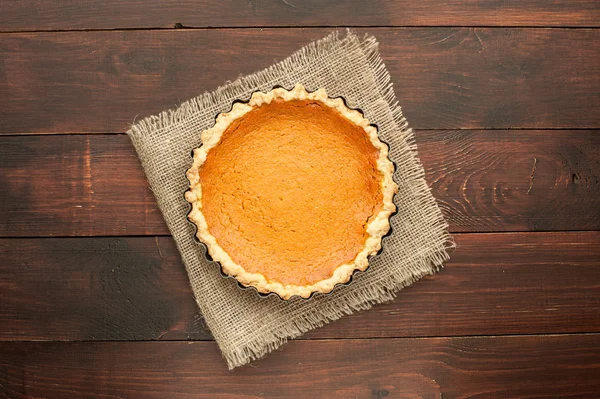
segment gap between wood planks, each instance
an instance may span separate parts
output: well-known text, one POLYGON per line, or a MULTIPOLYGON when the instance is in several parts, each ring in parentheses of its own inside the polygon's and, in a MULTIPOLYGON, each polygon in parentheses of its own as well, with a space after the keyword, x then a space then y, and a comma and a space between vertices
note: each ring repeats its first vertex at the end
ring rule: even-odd
MULTIPOLYGON (((580 336, 599 336, 600 332, 570 332, 566 333, 540 333, 504 334, 450 335, 441 335, 413 336, 409 337, 403 336, 369 337, 345 337, 341 338, 319 337, 312 337, 306 338, 305 334, 289 340, 330 342, 337 341, 354 341, 397 340, 425 340, 448 339, 509 338, 532 337, 557 337, 580 336)), ((77 339, 67 340, 43 340, 39 339, 19 340, 0 340, 0 343, 45 343, 143 343, 154 342, 158 343, 181 342, 213 342, 214 338, 206 339, 162 339, 158 337, 154 339, 131 339, 127 340, 121 339, 89 339, 81 340, 77 339)))
POLYGON ((516 25, 505 25, 501 26, 493 25, 422 25, 418 24, 394 25, 304 25, 274 26, 270 25, 258 26, 205 27, 184 26, 180 23, 176 23, 171 27, 132 28, 120 27, 116 28, 66 29, 44 30, 26 30, 0 31, 0 35, 44 33, 94 32, 133 31, 163 31, 184 30, 188 31, 195 30, 199 31, 210 30, 251 30, 274 29, 280 30, 291 29, 377 29, 402 28, 452 28, 495 29, 541 29, 564 30, 589 30, 600 29, 598 26, 572 26, 516 25))

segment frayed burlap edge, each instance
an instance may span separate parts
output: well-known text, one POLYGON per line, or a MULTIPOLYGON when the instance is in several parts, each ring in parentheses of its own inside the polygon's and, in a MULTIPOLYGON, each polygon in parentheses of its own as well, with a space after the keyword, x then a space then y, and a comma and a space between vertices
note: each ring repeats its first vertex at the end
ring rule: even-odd
MULTIPOLYGON (((401 289, 410 285, 421 278, 438 271, 449 258, 448 251, 456 246, 448 232, 448 227, 424 178, 425 173, 418 157, 413 131, 409 127, 395 96, 391 79, 379 54, 376 38, 368 35, 360 39, 350 30, 342 39, 337 31, 322 39, 307 45, 284 60, 264 70, 242 78, 185 102, 178 108, 141 120, 128 131, 143 164, 145 163, 142 136, 152 134, 183 122, 204 108, 231 98, 237 98, 267 82, 275 80, 284 72, 293 70, 308 58, 315 57, 335 47, 360 46, 373 73, 377 87, 391 111, 398 130, 401 154, 392 159, 403 172, 402 177, 414 187, 414 194, 425 211, 423 225, 428 227, 436 245, 425 252, 415 252, 410 259, 403 259, 407 273, 395 275, 375 282, 359 291, 334 291, 337 300, 316 303, 311 313, 305 312, 303 307, 297 307, 296 311, 285 314, 279 326, 256 334, 257 338, 241 347, 231 347, 227 343, 227 338, 220 336, 218 329, 213 329, 210 318, 206 318, 207 325, 211 329, 230 369, 241 366, 262 357, 291 339, 295 338, 310 330, 357 311, 368 309, 374 305, 392 300, 401 289)), ((191 277, 189 266, 184 257, 184 263, 191 277)), ((201 312, 205 312, 201 303, 197 300, 201 312)), ((201 294, 195 290, 192 284, 196 297, 201 294)), ((320 301, 319 295, 311 300, 320 301)), ((171 231, 175 237, 178 232, 171 231)), ((157 198, 160 207, 161 199, 157 198)))

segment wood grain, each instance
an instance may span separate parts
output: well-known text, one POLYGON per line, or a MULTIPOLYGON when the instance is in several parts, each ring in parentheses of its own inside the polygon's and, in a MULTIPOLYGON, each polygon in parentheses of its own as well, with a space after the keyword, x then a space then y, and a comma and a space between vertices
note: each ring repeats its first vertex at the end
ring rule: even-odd
POLYGON ((0 215, 0 230, 3 236, 142 235, 151 232, 158 234, 168 234, 168 230, 157 206, 154 196, 149 189, 138 158, 127 136, 62 136, 4 137, 0 139, 0 184, 7 189, 0 190, 0 205, 4 210, 0 215))
POLYGON ((11 398, 126 398, 269 398, 329 397, 352 398, 525 398, 543 397, 596 398, 600 395, 600 335, 576 335, 572 336, 548 336, 312 341, 294 341, 265 359, 232 372, 227 371, 216 344, 208 342, 72 343, 0 343, 0 395, 11 398))
MULTIPOLYGON (((307 334, 302 338, 372 338, 592 332, 600 331, 600 232, 561 233, 456 234, 457 248, 443 271, 400 292, 396 301, 349 316, 307 334)), ((205 340, 212 338, 197 310, 185 271, 171 237, 113 238, 29 239, 1 239, 0 245, 0 340, 205 340)))
MULTIPOLYGON (((115 31, 5 34, 0 42, 0 97, 6 100, 0 110, 0 133, 108 133, 125 131, 134 120, 160 112, 225 82, 266 67, 312 41, 325 36, 331 29, 212 29, 194 30, 115 31)), ((600 30, 578 29, 528 29, 444 28, 386 28, 358 29, 360 35, 367 32, 376 35, 381 44, 381 53, 393 80, 400 104, 413 127, 423 129, 536 128, 600 128, 600 61, 600 30)))
POLYGON ((151 0, 142 2, 110 0, 96 3, 82 1, 52 2, 37 0, 7 0, 0 3, 0 30, 5 31, 139 28, 172 28, 176 26, 198 27, 337 26, 549 26, 599 26, 600 16, 600 6, 594 0, 563 0, 559 1, 527 0, 465 2, 460 0, 410 0, 402 2, 383 0, 366 2, 359 0, 338 1, 332 0, 252 0, 245 2, 230 0, 206 0, 201 2, 190 0, 151 0))
MULTIPOLYGON (((600 230, 600 136, 597 131, 420 131, 416 133, 420 157, 426 169, 426 178, 440 204, 453 232, 580 230, 600 230)), ((97 236, 120 235, 160 235, 169 234, 128 137, 124 135, 60 135, 56 136, 0 136, 0 184, 7 189, 0 191, 0 236, 97 236)))
POLYGON ((563 230, 599 230, 600 224, 600 138, 596 131, 417 131, 416 136, 420 156, 426 171, 426 178, 434 196, 438 201, 453 231, 534 231, 563 230))

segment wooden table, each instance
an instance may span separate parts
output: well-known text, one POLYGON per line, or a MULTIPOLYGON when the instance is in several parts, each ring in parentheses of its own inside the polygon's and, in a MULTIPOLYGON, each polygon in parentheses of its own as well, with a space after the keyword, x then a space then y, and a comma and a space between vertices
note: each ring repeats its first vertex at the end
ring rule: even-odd
POLYGON ((104 2, 11 0, 0 3, 0 324, 0 398, 145 398, 248 397, 433 398, 600 397, 600 51, 600 4, 597 0, 517 1, 408 0, 401 2, 267 0, 241 1, 108 0, 104 2), (181 260, 162 218, 125 131, 134 120, 155 113, 237 77, 268 66, 340 25, 376 35, 404 112, 414 128, 427 180, 442 208, 458 245, 444 271, 401 292, 394 302, 344 318, 293 341, 260 362, 229 372, 196 307, 181 260))

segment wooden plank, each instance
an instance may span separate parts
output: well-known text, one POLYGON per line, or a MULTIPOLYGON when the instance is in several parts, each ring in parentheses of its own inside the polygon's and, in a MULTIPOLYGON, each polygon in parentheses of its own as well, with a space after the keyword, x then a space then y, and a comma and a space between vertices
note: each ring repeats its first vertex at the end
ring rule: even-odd
POLYGON ((380 398, 386 397, 455 398, 473 397, 500 398, 548 397, 597 398, 600 394, 600 335, 569 335, 565 336, 539 336, 317 341, 292 341, 280 350, 255 363, 231 372, 227 370, 216 345, 212 342, 66 343, 0 343, 0 394, 14 399, 50 397, 72 398, 174 398, 292 398, 303 397, 380 398))
MULTIPOLYGON (((600 332, 600 232, 561 233, 456 234, 457 248, 443 271, 400 292, 395 301, 341 319, 323 328, 312 331, 302 338, 365 338, 600 332)), ((211 339, 211 335, 197 311, 184 268, 172 239, 168 237, 123 238, 0 239, 0 340, 148 340, 211 339)))
POLYGON ((156 234, 168 234, 168 230, 158 208, 154 197, 149 188, 134 149, 126 135, 109 136, 26 136, 4 137, 0 139, 0 181, 6 189, 0 191, 0 205, 4 210, 0 215, 0 235, 4 236, 143 235, 152 232, 156 234))
MULTIPOLYGON (((225 82, 266 67, 290 54, 302 46, 329 33, 330 29, 212 29, 200 30, 110 31, 6 34, 0 42, 0 97, 7 100, 0 110, 0 133, 105 133, 125 131, 135 119, 157 113, 225 82)), ((600 58, 600 30, 578 29, 499 29, 445 28, 359 29, 358 34, 368 32, 376 35, 381 44, 381 53, 393 79, 400 103, 412 127, 423 129, 535 128, 600 128, 600 63, 592 61, 600 58)))
POLYGON ((409 0, 400 3, 392 0, 380 0, 376 2, 366 2, 359 0, 337 1, 333 0, 303 1, 252 0, 245 2, 230 0, 206 0, 200 3, 192 0, 166 1, 151 0, 143 2, 110 0, 99 2, 74 1, 67 3, 36 0, 10 0, 0 3, 0 31, 7 31, 142 28, 171 28, 182 25, 186 27, 349 26, 540 26, 599 26, 600 16, 600 6, 593 0, 565 0, 557 1, 531 0, 498 2, 491 0, 468 2, 460 0, 409 0))
MULTIPOLYGON (((600 136, 597 131, 418 131, 416 135, 421 159, 426 169, 426 178, 440 204, 453 232, 580 230, 600 230, 600 163, 600 136)), ((147 184, 133 147, 125 135, 60 135, 56 136, 0 136, 0 183, 9 189, 0 191, 0 236, 97 236, 120 235, 163 235, 169 233, 147 184)))
POLYGON ((560 230, 598 230, 600 226, 600 138, 596 131, 514 131, 418 131, 416 135, 420 157, 426 170, 426 179, 450 224, 452 231, 537 231, 560 230))

